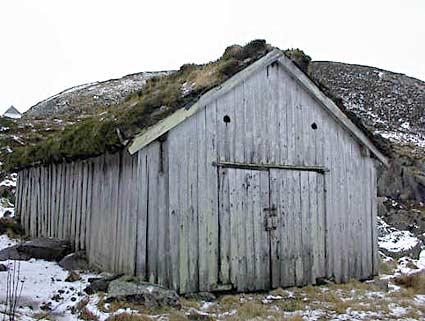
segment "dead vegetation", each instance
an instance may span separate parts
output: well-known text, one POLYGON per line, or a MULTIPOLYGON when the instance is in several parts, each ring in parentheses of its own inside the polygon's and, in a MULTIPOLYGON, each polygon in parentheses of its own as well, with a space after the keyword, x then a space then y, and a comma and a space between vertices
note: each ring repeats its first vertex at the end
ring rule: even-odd
POLYGON ((82 308, 78 315, 79 318, 85 321, 98 321, 99 319, 99 317, 94 313, 85 307, 83 308, 82 308))
POLYGON ((425 294, 425 272, 424 270, 414 273, 407 274, 403 274, 394 278, 394 283, 412 291, 416 294, 425 294))
POLYGON ((124 313, 115 314, 107 318, 106 321, 150 321, 153 319, 147 316, 134 313, 122 312, 124 313))
POLYGON ((254 40, 244 46, 234 46, 227 48, 222 57, 215 61, 203 65, 189 64, 184 65, 176 72, 161 76, 150 78, 142 90, 129 96, 125 102, 112 108, 105 108, 100 117, 87 117, 72 125, 67 126, 60 132, 56 132, 37 144, 17 148, 6 159, 5 166, 8 170, 17 169, 40 164, 54 163, 96 156, 106 152, 114 152, 123 148, 136 133, 172 113, 176 110, 190 105, 196 101, 202 94, 220 84, 264 55, 273 48, 263 40, 254 40))

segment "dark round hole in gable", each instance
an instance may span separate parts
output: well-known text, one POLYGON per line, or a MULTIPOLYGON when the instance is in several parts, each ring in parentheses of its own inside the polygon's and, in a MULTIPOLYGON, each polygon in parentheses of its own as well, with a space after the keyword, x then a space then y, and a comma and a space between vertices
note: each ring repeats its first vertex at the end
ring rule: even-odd
POLYGON ((229 116, 227 115, 226 114, 223 118, 223 121, 226 123, 230 123, 231 120, 229 116))
POLYGON ((315 130, 318 128, 317 124, 313 122, 311 125, 311 127, 314 131, 315 130))

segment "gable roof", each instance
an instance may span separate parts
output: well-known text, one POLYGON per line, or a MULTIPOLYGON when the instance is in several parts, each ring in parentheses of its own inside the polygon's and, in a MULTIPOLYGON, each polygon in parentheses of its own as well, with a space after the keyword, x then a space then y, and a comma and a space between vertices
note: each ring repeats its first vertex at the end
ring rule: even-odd
POLYGON ((7 116, 11 115, 11 116, 15 115, 20 117, 22 115, 13 105, 11 106, 5 111, 3 115, 7 117, 7 116))
POLYGON ((284 52, 278 49, 274 49, 266 55, 239 72, 219 86, 212 89, 203 95, 192 105, 188 108, 179 109, 170 115, 151 126, 142 130, 142 132, 135 136, 128 149, 131 155, 135 153, 196 113, 211 102, 222 96, 237 86, 257 71, 275 62, 279 63, 283 68, 287 72, 294 78, 296 82, 312 95, 313 98, 344 128, 351 133, 356 140, 363 146, 367 148, 371 153, 385 165, 388 166, 388 159, 374 144, 361 129, 356 126, 331 99, 324 94, 313 81, 300 70, 289 58, 285 56, 284 52))

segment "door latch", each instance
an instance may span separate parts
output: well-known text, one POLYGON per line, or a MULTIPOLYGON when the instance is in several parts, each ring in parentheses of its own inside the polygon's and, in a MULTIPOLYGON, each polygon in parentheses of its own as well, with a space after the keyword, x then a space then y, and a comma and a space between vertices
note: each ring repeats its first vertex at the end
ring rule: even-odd
POLYGON ((266 214, 265 217, 265 223, 264 221, 265 226, 265 230, 268 231, 275 230, 277 227, 278 220, 277 209, 275 206, 271 206, 273 207, 265 208, 263 209, 266 214))

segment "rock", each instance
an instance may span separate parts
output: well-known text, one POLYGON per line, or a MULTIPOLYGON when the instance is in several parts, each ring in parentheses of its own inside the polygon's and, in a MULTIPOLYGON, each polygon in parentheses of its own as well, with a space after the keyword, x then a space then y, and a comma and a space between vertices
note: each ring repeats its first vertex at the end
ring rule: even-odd
POLYGON ((8 267, 6 265, 2 264, 0 264, 0 272, 3 272, 8 271, 8 267))
POLYGON ((386 197, 377 197, 378 217, 383 217, 387 216, 389 211, 388 210, 384 203, 387 199, 386 197))
POLYGON ((201 292, 197 293, 191 293, 185 294, 185 298, 188 299, 192 299, 198 301, 212 302, 216 300, 216 296, 212 293, 208 292, 201 292))
POLYGON ((77 252, 69 254, 59 261, 59 266, 60 266, 66 270, 70 271, 81 270, 88 270, 89 268, 88 261, 87 263, 85 252, 81 251, 82 252, 77 252))
POLYGON ((385 292, 389 291, 388 280, 382 279, 374 279, 372 280, 366 281, 366 284, 370 284, 375 286, 381 290, 385 292))
POLYGON ((107 301, 109 302, 117 300, 122 301, 136 302, 140 304, 144 304, 148 307, 160 307, 165 306, 180 307, 179 297, 175 291, 155 285, 141 281, 137 278, 123 277, 110 282, 108 289, 108 294, 107 301))
POLYGON ((30 256, 31 258, 42 259, 50 261, 58 261, 62 259, 66 255, 70 252, 71 248, 70 243, 66 241, 61 240, 52 238, 38 238, 18 244, 17 247, 18 252, 26 254, 30 256))
POLYGON ((188 320, 199 321, 211 321, 216 320, 214 317, 205 312, 198 311, 192 308, 192 310, 191 308, 186 316, 188 320))
POLYGON ((66 279, 65 278, 65 282, 74 282, 80 280, 81 280, 81 276, 76 272, 74 271, 70 271, 66 279))
POLYGON ((0 261, 11 260, 24 260, 26 261, 30 259, 32 257, 31 256, 25 253, 22 253, 18 251, 18 245, 13 245, 15 246, 8 247, 0 251, 0 261))
POLYGON ((320 278, 316 278, 316 285, 322 286, 320 285, 328 285, 336 283, 332 280, 324 277, 318 277, 320 278))
POLYGON ((380 247, 379 250, 386 256, 388 256, 394 259, 399 259, 403 257, 407 257, 415 259, 418 259, 420 254, 422 250, 422 242, 419 241, 413 246, 409 248, 401 249, 397 251, 390 250, 386 248, 380 247))
POLYGON ((116 274, 116 275, 101 277, 103 278, 89 278, 88 280, 90 284, 89 286, 84 289, 85 292, 90 295, 95 293, 98 292, 107 292, 108 290, 109 283, 123 276, 123 274, 116 274))

